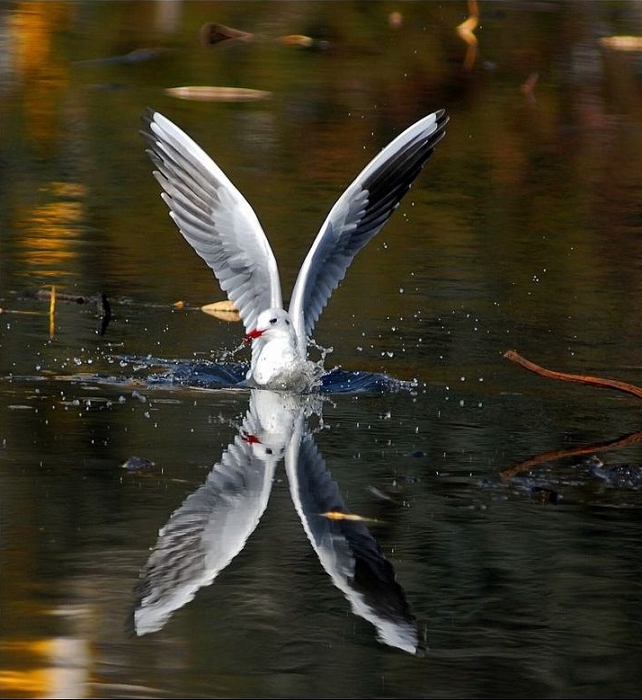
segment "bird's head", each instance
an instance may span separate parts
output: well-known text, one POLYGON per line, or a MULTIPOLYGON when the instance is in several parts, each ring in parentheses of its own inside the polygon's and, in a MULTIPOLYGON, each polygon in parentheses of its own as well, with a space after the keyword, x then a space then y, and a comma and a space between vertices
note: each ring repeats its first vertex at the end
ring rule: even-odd
POLYGON ((248 343, 256 339, 267 336, 275 337, 279 335, 285 335, 290 336, 293 332, 293 326, 289 315, 284 309, 269 309, 259 314, 255 327, 246 333, 245 340, 248 343))

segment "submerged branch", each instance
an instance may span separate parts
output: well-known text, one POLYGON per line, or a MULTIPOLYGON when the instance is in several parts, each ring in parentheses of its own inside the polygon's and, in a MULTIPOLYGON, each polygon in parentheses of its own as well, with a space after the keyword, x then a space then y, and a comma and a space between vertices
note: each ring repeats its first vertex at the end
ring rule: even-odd
POLYGON ((614 449, 624 447, 642 440, 642 430, 607 442, 602 442, 587 446, 550 451, 530 458, 500 472, 501 479, 509 479, 530 469, 543 463, 554 461, 563 458, 584 455, 592 455, 596 453, 614 449))

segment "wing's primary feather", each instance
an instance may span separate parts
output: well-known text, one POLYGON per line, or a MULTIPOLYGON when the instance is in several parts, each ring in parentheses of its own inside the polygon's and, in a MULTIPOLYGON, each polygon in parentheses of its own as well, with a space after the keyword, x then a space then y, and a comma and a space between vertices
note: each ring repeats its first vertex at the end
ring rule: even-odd
POLYGON ((149 147, 147 151, 157 169, 154 174, 164 191, 162 195, 182 235, 213 271, 221 286, 237 309, 247 330, 254 328, 258 314, 268 308, 282 308, 282 295, 276 260, 256 215, 247 201, 208 155, 184 132, 159 113, 149 109, 143 117, 146 128, 142 133, 149 147))
POLYGON ((298 337, 300 352, 305 355, 307 342, 322 311, 332 293, 343 278, 354 257, 385 225, 438 143, 445 134, 444 128, 449 119, 443 109, 420 120, 408 128, 372 159, 337 201, 326 218, 299 272, 293 291, 289 311, 298 337))

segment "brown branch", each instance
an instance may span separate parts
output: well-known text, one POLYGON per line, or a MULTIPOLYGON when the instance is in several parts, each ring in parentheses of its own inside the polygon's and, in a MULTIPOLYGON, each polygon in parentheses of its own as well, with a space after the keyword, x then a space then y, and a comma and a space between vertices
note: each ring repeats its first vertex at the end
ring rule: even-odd
POLYGON ((514 350, 510 350, 504 353, 503 357, 516 364, 538 375, 553 379, 572 382, 576 382, 599 387, 614 389, 625 393, 630 394, 642 399, 642 389, 634 385, 616 380, 607 379, 586 375, 565 373, 546 369, 524 358, 514 350))
POLYGON ((642 431, 638 431, 621 438, 611 441, 597 443, 589 446, 550 451, 530 458, 500 472, 501 479, 508 479, 526 471, 537 465, 567 457, 596 453, 623 447, 638 442, 642 440, 642 431))

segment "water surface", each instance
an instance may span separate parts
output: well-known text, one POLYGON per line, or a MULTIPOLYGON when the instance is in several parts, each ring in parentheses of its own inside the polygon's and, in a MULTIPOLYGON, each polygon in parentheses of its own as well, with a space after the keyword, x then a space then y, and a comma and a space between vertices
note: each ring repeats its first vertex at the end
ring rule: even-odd
POLYGON ((2 551, 2 694, 13 697, 637 697, 642 690, 641 650, 640 400, 625 394, 533 376, 502 358, 511 347, 544 367, 640 383, 642 219, 642 55, 608 48, 603 37, 639 34, 640 8, 634 2, 481 2, 476 56, 454 30, 470 14, 467 3, 198 3, 160 2, 5 2, 0 12, 2 154, 0 272, 2 551), (235 386, 248 359, 240 326, 205 315, 200 306, 223 298, 214 278, 170 222, 138 130, 147 105, 173 119, 209 152, 253 205, 275 250, 287 298, 301 261, 329 208, 370 157, 413 121, 443 106, 451 116, 448 133, 383 232, 360 253, 318 322, 315 338, 332 373, 314 407, 299 414, 298 403, 258 410, 251 391, 235 386), (272 97, 251 102, 177 100, 164 90, 186 84, 266 90, 272 97), (227 563, 188 594, 180 586, 209 559, 194 544, 194 533, 212 515, 211 546, 228 546, 227 563), (160 621, 136 630, 136 614, 150 591, 162 591, 182 602, 160 621), (265 469, 260 488, 233 490, 213 476, 234 444, 243 485, 265 469), (198 31, 208 21, 254 33, 254 40, 204 45, 198 31), (198 505, 168 557, 152 558, 187 506, 198 505), (281 40, 294 34, 316 39, 308 49, 281 40), (268 443, 275 451, 259 460, 255 451, 268 443), (52 286, 59 300, 49 314, 52 286))

